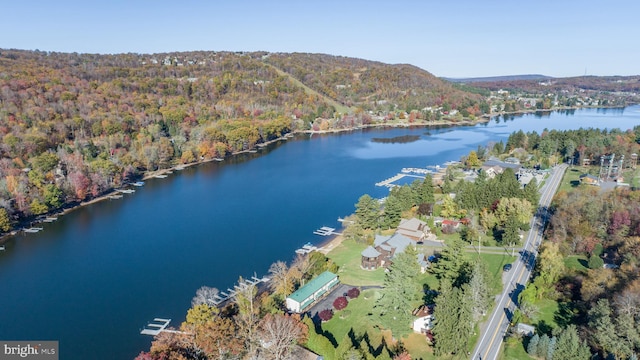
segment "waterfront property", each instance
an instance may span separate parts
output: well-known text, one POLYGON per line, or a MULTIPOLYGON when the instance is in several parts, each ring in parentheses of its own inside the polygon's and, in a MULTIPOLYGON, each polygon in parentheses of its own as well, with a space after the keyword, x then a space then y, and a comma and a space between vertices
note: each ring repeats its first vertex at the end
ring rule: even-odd
POLYGON ((339 282, 337 275, 326 270, 308 283, 286 298, 286 306, 289 311, 297 313, 303 312, 316 301, 321 298, 337 285, 339 282))
POLYGON ((428 238, 435 238, 435 235, 431 233, 430 229, 426 223, 416 218, 410 219, 402 219, 399 224, 397 228, 396 232, 409 238, 419 243, 423 241, 428 238))
POLYGON ((388 236, 376 235, 373 246, 370 246, 361 252, 362 257, 361 268, 368 270, 374 270, 380 267, 388 267, 392 262, 393 257, 397 254, 404 252, 405 248, 415 242, 400 233, 395 233, 394 235, 388 236))

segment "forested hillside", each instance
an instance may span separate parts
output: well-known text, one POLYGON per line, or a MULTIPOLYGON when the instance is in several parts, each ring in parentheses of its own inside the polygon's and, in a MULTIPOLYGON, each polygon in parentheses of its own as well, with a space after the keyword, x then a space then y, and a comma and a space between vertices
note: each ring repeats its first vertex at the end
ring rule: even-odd
POLYGON ((19 221, 98 196, 135 179, 147 172, 182 164, 224 157, 228 154, 252 149, 258 144, 273 140, 293 131, 350 128, 410 115, 410 122, 427 116, 426 108, 442 106, 449 109, 465 106, 465 114, 481 114, 480 108, 488 109, 480 96, 456 89, 425 71, 408 65, 388 65, 364 60, 313 54, 286 54, 214 52, 192 52, 148 55, 132 54, 104 55, 12 50, 0 50, 0 232, 7 232, 19 221))

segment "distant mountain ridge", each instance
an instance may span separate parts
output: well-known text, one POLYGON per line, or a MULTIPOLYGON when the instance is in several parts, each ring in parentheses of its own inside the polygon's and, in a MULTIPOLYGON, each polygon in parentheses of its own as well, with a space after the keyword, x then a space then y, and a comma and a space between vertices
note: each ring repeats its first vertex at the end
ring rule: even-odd
POLYGON ((555 79, 549 76, 538 74, 525 74, 523 75, 512 75, 500 76, 484 77, 462 78, 451 78, 443 77, 442 79, 455 83, 464 83, 487 82, 515 81, 522 80, 540 80, 555 79))

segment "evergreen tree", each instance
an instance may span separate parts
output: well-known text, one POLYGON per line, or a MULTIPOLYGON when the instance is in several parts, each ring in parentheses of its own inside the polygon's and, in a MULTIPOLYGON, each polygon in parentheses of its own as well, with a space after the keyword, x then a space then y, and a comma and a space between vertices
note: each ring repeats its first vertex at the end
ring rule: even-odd
POLYGON ((359 198, 358 202, 359 203, 355 204, 356 210, 356 218, 363 228, 368 229, 373 229, 377 228, 378 224, 379 210, 379 205, 377 201, 367 194, 365 194, 359 198))
POLYGON ((385 201, 383 215, 381 224, 383 228, 395 228, 399 223, 401 218, 401 214, 403 210, 402 205, 397 197, 389 195, 385 201))
POLYGON ((547 334, 543 334, 540 338, 538 344, 536 353, 537 357, 544 358, 546 357, 550 340, 549 336, 547 334))
POLYGON ((612 354, 617 357, 621 357, 623 355, 630 355, 631 351, 619 338, 614 324, 611 318, 612 311, 608 299, 600 299, 588 312, 588 325, 593 331, 593 339, 598 346, 603 352, 612 354))
POLYGON ((457 309, 458 305, 454 300, 455 296, 451 282, 444 278, 440 283, 440 290, 438 295, 435 300, 435 306, 433 314, 434 319, 432 331, 435 339, 435 347, 434 351, 436 356, 442 356, 450 353, 455 347, 458 340, 455 336, 457 324, 457 309))
POLYGON ((520 184, 517 179, 514 172, 512 168, 506 168, 503 173, 496 175, 497 182, 499 185, 500 193, 500 197, 508 197, 508 198, 521 196, 520 184))
POLYGON ((537 356, 538 343, 539 343, 540 338, 538 334, 534 334, 530 340, 528 345, 527 348, 527 353, 532 356, 537 356))
MULTIPOLYGON (((467 291, 457 287, 452 287, 449 281, 445 280, 441 282, 441 291, 436 300, 436 304, 434 312, 434 326, 433 330, 435 339, 435 352, 437 356, 452 354, 460 355, 465 354, 469 344, 468 343, 473 327, 472 308, 467 291)), ((469 288, 465 284, 464 288, 469 288)))
POLYGON ((488 272, 484 263, 480 261, 476 261, 473 267, 467 290, 467 296, 469 297, 471 306, 472 306, 471 311, 472 318, 474 322, 478 322, 490 307, 491 303, 491 294, 490 287, 488 282, 489 276, 488 272))
POLYGON ((581 340, 580 339, 575 325, 570 325, 561 331, 558 336, 553 355, 553 360, 588 360, 591 356, 589 349, 585 341, 581 340))
POLYGON ((421 271, 417 262, 417 251, 412 246, 408 246, 402 253, 396 253, 388 272, 385 274, 383 295, 375 305, 381 309, 381 317, 384 323, 391 329, 394 334, 401 334, 408 329, 408 327, 412 320, 412 311, 419 301, 423 293, 421 285, 416 280, 416 275, 421 271))
POLYGON ((514 214, 511 214, 507 219, 506 223, 505 223, 503 232, 502 237, 502 244, 510 246, 514 246, 520 242, 520 233, 519 235, 520 226, 514 214))
POLYGON ((466 275, 461 272, 466 262, 464 251, 464 244, 461 239, 455 238, 448 242, 442 251, 439 259, 430 268, 430 272, 432 273, 440 280, 446 279, 453 283, 458 282, 458 279, 463 279, 466 275))
POLYGON ((431 174, 427 174, 422 182, 420 182, 416 189, 417 193, 417 203, 420 204, 424 203, 429 204, 434 203, 435 201, 433 183, 433 178, 431 174))
POLYGON ((545 359, 548 360, 553 360, 557 339, 554 335, 550 340, 547 349, 547 351, 545 359))
POLYGON ((531 181, 524 187, 523 192, 523 197, 527 200, 535 207, 539 204, 540 194, 538 186, 538 183, 535 177, 531 179, 531 181))

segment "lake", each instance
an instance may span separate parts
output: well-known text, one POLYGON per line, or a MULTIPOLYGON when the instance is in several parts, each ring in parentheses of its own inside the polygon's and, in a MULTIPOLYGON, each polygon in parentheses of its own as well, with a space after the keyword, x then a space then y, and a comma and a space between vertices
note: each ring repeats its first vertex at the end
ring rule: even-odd
POLYGON ((53 223, 41 224, 45 231, 35 234, 19 234, 6 243, 6 251, 0 253, 0 340, 59 340, 61 359, 131 359, 148 348, 152 338, 139 334, 141 328, 154 317, 171 318, 173 326, 180 326, 197 288, 204 285, 225 289, 233 286, 239 277, 263 276, 274 261, 293 259, 295 249, 308 242, 318 245, 325 239, 312 233, 321 226, 340 227, 336 219, 352 213, 359 197, 364 194, 382 198, 389 190, 373 185, 394 175, 404 167, 423 167, 456 160, 490 141, 506 140, 509 134, 518 130, 540 132, 544 129, 612 128, 629 129, 640 124, 640 105, 623 109, 594 109, 500 117, 481 125, 446 128, 409 128, 373 129, 328 135, 303 135, 269 146, 255 154, 239 155, 221 162, 212 162, 178 171, 164 179, 149 179, 143 187, 119 200, 108 200, 73 211, 53 223), (371 141, 412 136, 413 142, 371 141))

